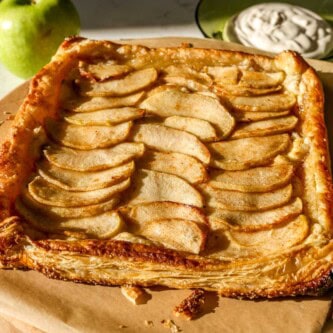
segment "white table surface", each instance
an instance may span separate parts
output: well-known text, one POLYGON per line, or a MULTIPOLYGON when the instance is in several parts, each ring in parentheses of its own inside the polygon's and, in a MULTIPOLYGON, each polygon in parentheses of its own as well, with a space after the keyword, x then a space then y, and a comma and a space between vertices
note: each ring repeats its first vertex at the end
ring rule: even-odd
MULTIPOLYGON (((173 36, 202 37, 201 33, 195 22, 195 9, 199 0, 72 0, 79 12, 81 20, 81 35, 89 38, 98 39, 118 39, 141 38, 173 36)), ((24 81, 10 73, 0 64, 0 99, 24 81)))

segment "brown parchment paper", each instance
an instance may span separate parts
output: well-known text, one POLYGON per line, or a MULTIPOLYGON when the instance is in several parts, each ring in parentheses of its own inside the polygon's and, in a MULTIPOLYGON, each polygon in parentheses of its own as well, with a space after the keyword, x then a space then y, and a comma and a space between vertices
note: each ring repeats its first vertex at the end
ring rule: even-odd
MULTIPOLYGON (((294 298, 253 301, 222 298, 213 293, 208 293, 202 314, 197 320, 185 321, 171 315, 173 307, 178 304, 191 292, 184 290, 171 290, 158 288, 146 289, 150 295, 146 304, 135 306, 130 303, 122 296, 118 287, 91 286, 47 279, 40 273, 29 271, 20 271, 0 270, 0 333, 37 332, 41 331, 53 333, 82 332, 86 333, 123 332, 166 332, 171 331, 160 324, 163 319, 172 319, 183 332, 222 332, 226 333, 231 332, 263 333, 322 332, 325 321, 330 311, 332 293, 320 298, 294 298), (147 326, 144 321, 151 321, 152 325, 147 326)), ((124 42, 137 43, 153 47, 160 46, 177 46, 182 42, 188 42, 197 47, 244 50, 252 52, 257 51, 234 44, 211 40, 174 38, 163 38, 129 41, 124 42)), ((326 120, 329 132, 330 142, 333 142, 333 64, 319 61, 311 61, 311 65, 317 69, 323 82, 326 95, 326 120)), ((16 112, 27 91, 27 84, 23 84, 0 102, 0 120, 6 119, 16 112)), ((11 121, 7 120, 0 128, 0 142, 4 140, 11 121)), ((331 332, 332 326, 329 322, 324 331, 331 332)))

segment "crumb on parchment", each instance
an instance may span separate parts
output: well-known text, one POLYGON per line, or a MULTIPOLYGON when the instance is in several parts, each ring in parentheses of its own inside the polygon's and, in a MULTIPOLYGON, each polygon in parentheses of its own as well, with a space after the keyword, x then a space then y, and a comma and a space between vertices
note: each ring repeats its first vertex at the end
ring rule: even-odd
POLYGON ((121 292, 125 298, 131 302, 132 304, 137 305, 144 303, 144 301, 146 297, 146 292, 141 288, 136 286, 130 285, 125 285, 121 286, 121 292))
POLYGON ((204 290, 200 289, 196 289, 177 306, 174 309, 174 315, 178 317, 182 317, 187 320, 190 320, 194 318, 200 311, 203 304, 205 300, 205 294, 204 290))
POLYGON ((144 322, 145 326, 150 327, 154 327, 153 321, 149 320, 145 320, 144 322))
POLYGON ((174 321, 169 319, 165 319, 161 321, 161 322, 163 326, 164 327, 170 329, 170 332, 173 333, 177 333, 182 331, 174 322, 174 321))

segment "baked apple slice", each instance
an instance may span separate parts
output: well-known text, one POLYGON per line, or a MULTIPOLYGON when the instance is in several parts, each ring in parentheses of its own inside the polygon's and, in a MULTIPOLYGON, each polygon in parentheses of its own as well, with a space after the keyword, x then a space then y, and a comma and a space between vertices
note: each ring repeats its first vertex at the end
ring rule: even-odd
POLYGON ((138 164, 141 168, 156 171, 172 174, 184 179, 190 183, 195 184, 205 182, 208 178, 207 172, 203 164, 195 158, 189 155, 184 154, 180 153, 169 153, 161 152, 157 151, 147 150, 143 157, 139 159, 138 164))
POLYGON ((233 190, 243 192, 266 192, 274 190, 288 183, 291 179, 294 173, 294 166, 286 163, 284 164, 280 164, 275 164, 270 166, 260 167, 239 171, 227 171, 213 170, 210 174, 210 179, 207 183, 212 187, 220 189, 233 190))
POLYGON ((143 144, 139 143, 122 143, 113 147, 104 149, 98 149, 86 151, 80 150, 76 150, 69 148, 56 145, 50 145, 44 149, 44 154, 47 160, 58 167, 71 170, 82 171, 92 171, 103 170, 123 164, 143 155, 145 148, 143 144))
POLYGON ((171 201, 185 204, 199 207, 203 206, 204 202, 200 192, 183 179, 174 175, 149 170, 141 169, 137 171, 133 180, 133 184, 130 189, 129 200, 127 204, 131 205, 149 202, 160 201, 171 201))
POLYGON ((253 167, 268 164, 275 157, 279 154, 287 150, 291 143, 290 138, 288 134, 279 134, 277 135, 260 137, 246 138, 228 141, 224 141, 213 143, 209 143, 208 146, 212 154, 211 165, 217 168, 227 170, 244 170, 253 167))
POLYGON ((226 223, 234 229, 237 229, 247 231, 270 229, 276 225, 287 221, 301 214, 303 206, 302 202, 300 198, 296 198, 289 203, 283 206, 268 210, 255 212, 235 211, 213 208, 209 210, 209 217, 210 225, 218 228, 220 223, 224 224, 226 223))

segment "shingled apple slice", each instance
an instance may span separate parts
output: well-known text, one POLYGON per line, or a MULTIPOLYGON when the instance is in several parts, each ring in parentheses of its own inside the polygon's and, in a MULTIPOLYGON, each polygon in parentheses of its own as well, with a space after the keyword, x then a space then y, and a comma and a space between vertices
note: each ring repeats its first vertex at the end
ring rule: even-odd
POLYGON ((208 74, 212 76, 215 82, 226 84, 231 84, 235 85, 238 83, 241 76, 241 72, 239 68, 235 66, 208 66, 204 68, 206 69, 205 70, 208 74))
POLYGON ((199 223, 207 224, 207 219, 205 215, 201 210, 196 207, 173 202, 162 201, 160 202, 156 202, 142 203, 138 205, 121 207, 120 211, 124 218, 132 223, 132 224, 142 226, 147 222, 159 219, 184 219, 193 221, 199 223))
POLYGON ((258 96, 246 97, 248 96, 241 97, 239 96, 235 97, 229 96, 228 99, 229 101, 236 110, 256 112, 278 112, 286 110, 291 108, 295 105, 296 101, 296 97, 292 94, 287 92, 275 94, 270 95, 258 96))
POLYGON ((163 69, 163 71, 167 76, 174 77, 183 77, 190 80, 195 80, 199 83, 204 85, 208 87, 212 84, 212 80, 210 76, 204 72, 200 72, 188 66, 180 65, 171 65, 163 69))
POLYGON ((79 66, 79 70, 81 75, 89 78, 93 78, 99 81, 103 81, 110 78, 125 75, 131 71, 131 67, 127 65, 116 64, 114 61, 102 61, 95 63, 89 63, 80 61, 79 66))
POLYGON ((284 81, 285 77, 285 73, 281 71, 277 72, 273 72, 257 71, 242 70, 241 72, 242 74, 239 83, 240 85, 244 85, 255 88, 264 88, 271 87, 279 85, 284 81))
POLYGON ((260 211, 282 206, 283 205, 290 201, 292 194, 292 185, 288 185, 277 190, 265 193, 256 193, 222 190, 214 188, 206 184, 200 186, 206 196, 209 207, 228 210, 247 211, 260 211))
POLYGON ((37 169, 40 176, 49 182, 59 187, 69 191, 90 191, 107 187, 117 183, 131 176, 135 169, 135 166, 133 161, 127 163, 116 167, 100 171, 82 172, 60 168, 45 159, 37 164, 37 169))
POLYGON ((273 164, 275 165, 264 167, 260 167, 239 171, 228 171, 212 170, 208 184, 213 187, 216 188, 228 190, 233 190, 243 192, 266 192, 274 190, 290 182, 293 175, 293 166, 290 164, 273 164))
POLYGON ((133 185, 130 189, 129 200, 126 204, 133 205, 147 202, 162 201, 170 201, 199 207, 203 207, 203 199, 200 193, 186 181, 174 175, 149 170, 141 169, 137 171, 133 180, 133 185))
POLYGON ((56 233, 77 232, 82 232, 89 237, 103 239, 111 238, 122 230, 124 226, 123 221, 118 213, 114 211, 106 212, 102 214, 89 217, 79 218, 71 218, 63 219, 51 218, 28 208, 20 200, 16 200, 16 208, 21 215, 33 226, 37 229, 46 232, 56 233))
POLYGON ((79 207, 61 207, 46 205, 38 202, 29 194, 28 189, 24 189, 21 197, 22 201, 26 206, 39 213, 48 217, 60 219, 65 218, 76 218, 87 217, 101 214, 108 211, 112 210, 116 206, 119 201, 119 197, 117 194, 110 199, 104 202, 92 205, 83 206, 79 207))
POLYGON ((181 76, 170 76, 168 75, 163 78, 166 83, 185 88, 192 92, 207 91, 208 91, 208 87, 205 85, 200 83, 194 79, 181 76))
POLYGON ((226 222, 234 228, 245 231, 249 231, 269 229, 273 226, 278 224, 283 223, 291 219, 296 217, 301 214, 303 206, 301 198, 297 198, 286 205, 270 210, 259 212, 254 212, 234 211, 218 209, 215 208, 210 210, 208 217, 211 224, 214 223, 216 226, 220 220, 222 224, 226 222))
POLYGON ((165 82, 169 83, 176 85, 185 87, 191 91, 204 91, 208 90, 212 83, 210 76, 205 73, 197 71, 187 66, 179 65, 171 65, 163 70, 166 74, 163 78, 165 82))
POLYGON ((155 68, 147 68, 132 72, 123 78, 119 79, 113 79, 101 82, 97 82, 90 80, 84 80, 80 81, 79 85, 81 94, 89 96, 117 96, 126 95, 130 94, 147 87, 157 80, 158 74, 155 68))
POLYGON ((63 103, 63 108, 76 112, 89 112, 93 111, 106 109, 111 108, 116 108, 120 107, 133 106, 141 100, 145 93, 146 92, 142 91, 134 94, 122 97, 77 97, 73 99, 66 99, 63 103))
POLYGON ((117 184, 104 188, 96 190, 84 192, 75 192, 62 189, 48 182, 39 176, 36 176, 33 181, 29 183, 28 190, 31 196, 40 203, 52 206, 65 207, 74 207, 97 204, 108 200, 118 193, 123 191, 129 187, 130 183, 130 179, 128 178, 117 184))
POLYGON ((169 127, 175 128, 181 130, 191 133, 198 137, 201 141, 206 142, 216 141, 218 138, 216 131, 212 125, 208 122, 204 120, 190 117, 176 116, 172 116, 164 119, 164 124, 169 127))
POLYGON ((159 219, 145 223, 144 228, 138 231, 138 234, 142 235, 153 241, 156 241, 162 244, 167 248, 198 254, 204 249, 207 235, 208 228, 205 225, 196 223, 192 221, 181 219, 159 219))
POLYGON ((186 132, 161 125, 157 124, 138 124, 133 127, 131 138, 136 142, 142 142, 150 148, 164 152, 176 152, 186 154, 194 157, 206 164, 208 164, 210 160, 210 153, 204 144, 195 136, 186 132))
POLYGON ((209 143, 208 146, 212 154, 211 165, 218 168, 226 170, 243 170, 248 168, 267 164, 275 157, 286 150, 290 144, 290 138, 288 134, 279 134, 277 135, 261 137, 246 138, 228 141, 224 141, 213 143, 209 143))
POLYGON ((141 103, 141 107, 147 110, 147 112, 163 117, 176 116, 182 116, 202 119, 212 123, 219 132, 219 137, 226 137, 233 129, 235 125, 235 120, 225 108, 221 105, 217 99, 212 97, 194 93, 192 94, 185 93, 178 90, 164 90, 149 97, 141 103))
POLYGON ((177 90, 182 90, 180 91, 189 93, 188 89, 185 87, 180 87, 175 84, 164 84, 162 85, 157 85, 157 86, 152 88, 148 91, 147 92, 145 97, 149 97, 154 95, 158 93, 162 93, 162 92, 170 90, 172 91, 177 90))
POLYGON ((124 231, 125 232, 121 232, 114 237, 113 236, 113 240, 123 241, 133 243, 142 244, 152 246, 152 245, 159 246, 161 245, 159 244, 155 244, 153 241, 149 240, 142 236, 132 234, 132 233, 124 231))
POLYGON ((279 91, 282 90, 282 86, 279 85, 277 86, 266 88, 255 88, 239 85, 229 85, 225 84, 221 85, 214 84, 213 89, 218 95, 222 95, 227 94, 235 96, 251 96, 266 95, 270 93, 274 93, 279 91))
POLYGON ((287 110, 276 112, 252 112, 242 111, 236 110, 233 114, 238 121, 245 122, 257 121, 275 118, 285 116, 289 114, 291 110, 287 110))
POLYGON ((179 153, 166 153, 148 150, 138 162, 138 165, 142 168, 166 173, 173 174, 180 177, 193 184, 202 183, 208 179, 207 172, 205 168, 202 163, 195 158, 191 156, 179 153))
POLYGON ((280 252, 297 244, 303 241, 307 236, 309 232, 309 225, 306 216, 301 215, 286 224, 285 224, 274 227, 273 229, 253 232, 233 231, 230 232, 232 239, 242 246, 247 247, 255 247, 258 252, 264 251, 265 252, 280 252))
POLYGON ((245 138, 249 137, 260 136, 264 136, 282 133, 290 131, 295 127, 298 121, 298 118, 294 116, 289 116, 285 117, 277 118, 272 119, 259 121, 240 125, 233 133, 231 137, 233 139, 245 138))
POLYGON ((105 148, 123 142, 130 133, 131 128, 133 124, 131 121, 112 126, 82 126, 74 125, 61 121, 55 121, 49 118, 46 124, 46 129, 53 140, 65 146, 73 148, 87 150, 97 148, 105 148))
POLYGON ((90 150, 88 151, 76 150, 56 145, 47 146, 44 150, 44 155, 51 163, 61 168, 79 171, 96 171, 106 169, 120 165, 139 157, 143 155, 145 148, 143 144, 139 143, 123 143, 111 148, 90 150))
POLYGON ((212 76, 216 82, 225 85, 237 85, 255 88, 265 88, 277 86, 281 84, 285 78, 285 74, 281 71, 277 72, 269 72, 251 71, 239 68, 235 66, 208 66, 206 69, 208 74, 212 76))
POLYGON ((88 126, 93 125, 113 125, 141 118, 145 115, 145 110, 133 107, 125 107, 121 108, 107 109, 91 112, 80 113, 68 112, 64 113, 64 119, 69 123, 76 125, 88 126))

